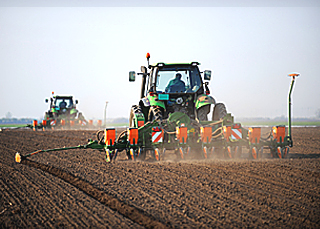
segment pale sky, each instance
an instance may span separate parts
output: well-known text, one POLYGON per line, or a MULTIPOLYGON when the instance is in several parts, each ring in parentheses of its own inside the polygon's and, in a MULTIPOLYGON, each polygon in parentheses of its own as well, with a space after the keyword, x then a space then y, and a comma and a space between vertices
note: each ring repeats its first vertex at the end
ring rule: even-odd
POLYGON ((277 5, 252 4, 248 0, 242 7, 232 2, 226 6, 219 1, 211 5, 204 1, 200 1, 200 6, 195 6, 194 1, 179 1, 170 8, 170 1, 164 1, 162 6, 148 1, 135 1, 136 5, 129 1, 119 1, 118 5, 111 2, 89 5, 84 1, 71 1, 71 5, 62 5, 63 0, 56 5, 26 4, 25 1, 0 1, 0 118, 10 111, 17 118, 25 117, 40 118, 48 108, 45 99, 50 97, 52 90, 57 94, 72 94, 79 101, 78 108, 87 119, 103 119, 105 101, 109 102, 107 112, 107 118, 128 117, 131 105, 139 103, 141 80, 139 75, 134 83, 128 81, 128 71, 140 72, 140 65, 148 65, 145 56, 148 51, 151 55, 150 62, 185 62, 200 61, 200 70, 212 70, 213 77, 210 83, 211 94, 216 101, 225 103, 228 111, 236 117, 274 117, 287 115, 287 100, 289 85, 292 80, 286 75, 291 72, 298 72, 302 75, 297 78, 292 98, 293 102, 293 117, 313 117, 320 106, 320 3, 316 1, 286 1, 282 1, 277 5))

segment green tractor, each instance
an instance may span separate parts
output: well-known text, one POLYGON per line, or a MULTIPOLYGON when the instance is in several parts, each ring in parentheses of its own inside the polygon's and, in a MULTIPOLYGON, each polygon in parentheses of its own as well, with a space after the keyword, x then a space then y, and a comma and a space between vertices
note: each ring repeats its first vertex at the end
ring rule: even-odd
MULTIPOLYGON (((87 122, 81 112, 79 112, 76 108, 76 104, 78 104, 78 100, 73 101, 73 96, 69 95, 55 95, 52 91, 52 96, 50 99, 50 106, 49 110, 45 113, 45 120, 49 121, 48 125, 54 127, 62 125, 71 126, 84 126, 88 123, 87 122)), ((49 101, 47 98, 45 101, 47 104, 49 101)))
MULTIPOLYGON (((190 119, 198 121, 208 121, 208 115, 210 112, 211 106, 215 106, 212 113, 212 120, 219 120, 227 115, 226 106, 222 103, 216 103, 214 98, 210 96, 208 84, 211 78, 211 71, 207 70, 200 72, 199 67, 200 63, 196 62, 186 63, 158 63, 149 65, 150 54, 148 52, 147 56, 149 72, 145 66, 141 66, 141 72, 137 75, 142 75, 141 98, 138 105, 133 105, 130 112, 129 125, 131 127, 142 127, 146 122, 150 122, 154 120, 164 120, 169 118, 169 116, 176 112, 183 113, 187 115, 190 119)), ((130 70, 129 75, 129 81, 131 82, 135 81, 136 72, 130 70)))

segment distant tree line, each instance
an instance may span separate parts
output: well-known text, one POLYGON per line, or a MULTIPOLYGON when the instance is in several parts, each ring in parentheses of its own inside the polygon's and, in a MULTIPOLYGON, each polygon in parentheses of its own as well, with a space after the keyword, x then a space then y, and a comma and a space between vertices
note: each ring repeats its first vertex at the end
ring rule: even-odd
MULTIPOLYGON (((34 118, 11 118, 5 117, 7 118, 1 118, 0 120, 0 124, 31 124, 33 122, 34 118)), ((107 119, 107 123, 127 123, 130 121, 126 118, 116 118, 112 119, 107 119)))
POLYGON ((31 122, 35 119, 29 118, 18 118, 20 119, 16 118, 1 118, 0 120, 0 124, 28 124, 33 123, 31 122))
MULTIPOLYGON (((264 117, 249 117, 251 118, 245 117, 236 117, 236 120, 239 121, 261 121, 265 122, 282 121, 287 121, 288 119, 288 117, 287 117, 283 115, 283 116, 276 117, 272 118, 264 117)), ((297 121, 318 121, 320 118, 320 116, 315 116, 317 117, 292 117, 292 120, 297 121)))
POLYGON ((316 112, 316 117, 319 118, 320 118, 320 110, 319 108, 316 112))
POLYGON ((129 123, 129 119, 127 118, 120 117, 120 118, 107 119, 107 121, 106 119, 107 123, 129 123))

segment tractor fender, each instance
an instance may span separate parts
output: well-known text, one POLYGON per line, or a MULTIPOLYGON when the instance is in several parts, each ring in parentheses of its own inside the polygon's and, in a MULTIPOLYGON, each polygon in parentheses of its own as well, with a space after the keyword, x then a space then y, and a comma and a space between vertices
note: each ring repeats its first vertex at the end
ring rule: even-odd
POLYGON ((208 105, 215 104, 216 103, 214 98, 210 96, 205 94, 202 94, 198 96, 195 103, 195 108, 198 109, 201 107, 206 106, 204 105, 208 105))
POLYGON ((77 113, 78 113, 78 110, 74 108, 73 107, 70 111, 70 115, 77 113))
POLYGON ((154 106, 158 106, 163 108, 164 109, 165 109, 165 105, 164 102, 160 101, 158 101, 158 96, 156 95, 150 96, 152 95, 148 95, 147 97, 142 98, 143 105, 146 107, 154 106))

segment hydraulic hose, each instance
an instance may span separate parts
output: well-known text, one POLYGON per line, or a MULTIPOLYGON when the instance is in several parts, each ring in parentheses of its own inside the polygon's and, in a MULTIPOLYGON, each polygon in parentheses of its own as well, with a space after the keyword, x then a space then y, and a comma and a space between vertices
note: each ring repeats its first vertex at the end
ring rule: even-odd
POLYGON ((105 132, 103 131, 105 130, 99 130, 98 132, 97 130, 96 136, 99 144, 103 144, 102 143, 104 140, 104 133, 100 139, 100 134, 105 132))

